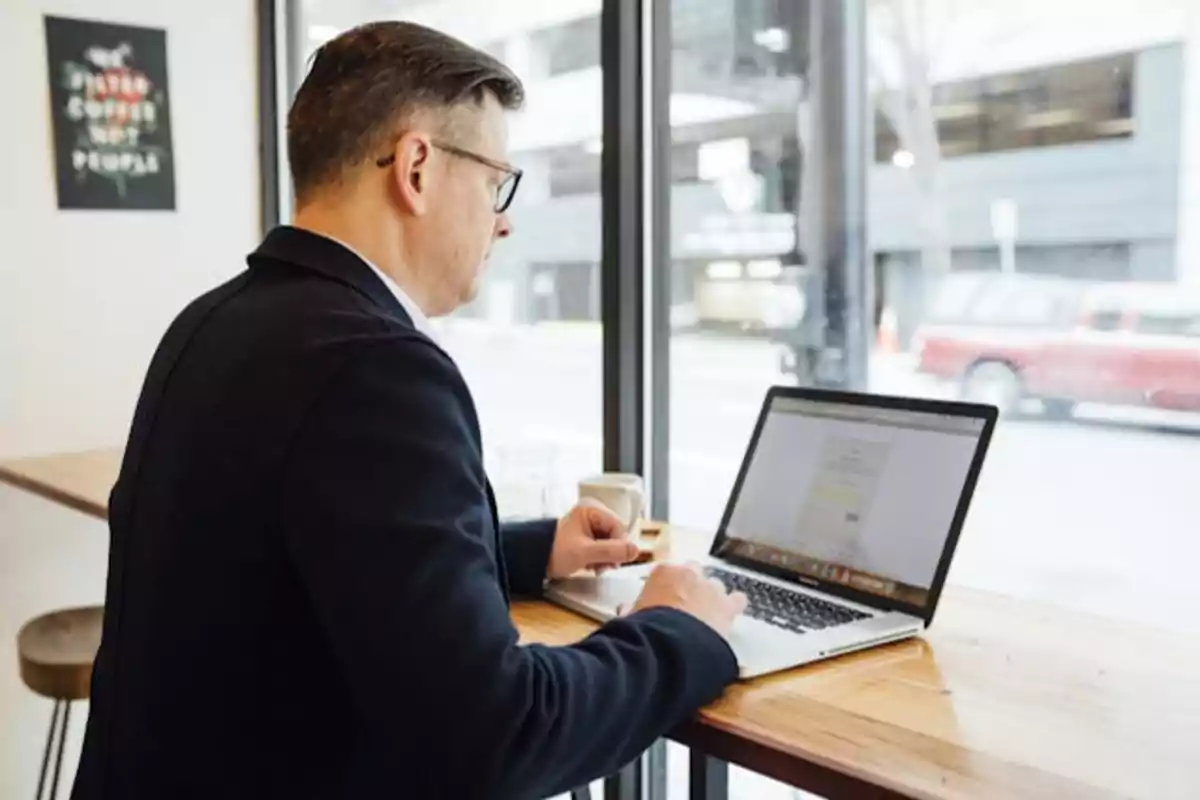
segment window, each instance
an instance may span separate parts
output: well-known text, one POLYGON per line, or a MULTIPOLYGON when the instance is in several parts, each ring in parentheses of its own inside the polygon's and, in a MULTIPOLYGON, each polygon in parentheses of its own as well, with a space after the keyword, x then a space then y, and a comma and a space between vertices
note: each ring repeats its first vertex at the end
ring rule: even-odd
MULTIPOLYGON (((1086 242, 1074 242, 1065 244, 1042 245, 1016 243, 1014 250, 1014 270, 1023 275, 1067 278, 1081 280, 1127 281, 1133 278, 1130 243, 1086 242)), ((994 242, 982 247, 976 246, 954 247, 950 254, 952 270, 999 271, 1003 270, 1001 250, 994 242)))
POLYGON ((585 145, 552 151, 549 155, 549 192, 552 197, 564 197, 576 195, 597 195, 600 191, 600 152, 585 145))
POLYGON ((695 142, 681 142, 671 144, 671 170, 672 180, 674 184, 695 183, 702 180, 699 163, 700 155, 699 156, 700 144, 695 142))
MULTIPOLYGON (((1133 101, 1134 54, 1121 55, 940 84, 932 88, 931 112, 942 157, 947 157, 1025 149, 1129 137, 1134 134, 1133 101)), ((897 133, 897 124, 922 125, 914 93, 920 89, 889 89, 884 89, 875 120, 876 132, 875 160, 880 163, 894 162, 897 152, 911 150, 897 133), (898 123, 901 105, 907 104, 917 116, 898 123)), ((877 48, 886 49, 890 42, 875 42, 877 48)))
MULTIPOLYGON (((1135 4, 1096 9, 1091 27, 1052 4, 870 3, 867 8, 919 8, 955 51, 914 53, 919 70, 877 94, 858 153, 864 178, 866 251, 853 259, 834 252, 815 264, 806 226, 814 207, 806 175, 805 47, 809 9, 839 5, 772 0, 653 0, 670 4, 671 87, 666 116, 671 119, 668 198, 671 233, 667 257, 650 263, 669 331, 666 413, 647 422, 669 431, 666 487, 672 522, 715 531, 766 391, 773 384, 824 383, 836 337, 868 324, 871 300, 881 327, 857 387, 888 394, 996 400, 1003 412, 951 571, 950 583, 1172 627, 1194 627, 1200 587, 1188 570, 1200 553, 1185 533, 1194 515, 1194 464, 1200 462, 1200 412, 1154 406, 1160 386, 1138 385, 1140 361, 1088 331, 1125 329, 1171 338, 1172 374, 1193 375, 1200 323, 1193 306, 1124 316, 1113 309, 1137 308, 1138 281, 1156 280, 1173 290, 1197 281, 1198 184, 1184 165, 1200 161, 1200 130, 1185 106, 1185 43, 1146 46, 1162 33, 1135 4), (923 161, 898 113, 912 107, 941 158, 923 161), (991 216, 999 198, 1020 209, 1018 226, 1000 243, 991 216), (986 362, 1008 391, 980 396, 968 368, 986 362), (936 338, 963 362, 942 374, 922 360, 936 338), (838 281, 865 272, 870 297, 853 299, 838 281), (1004 165, 964 156, 1003 152, 1004 165), (1084 304, 1097 290, 1113 301, 1106 306, 1084 304)), ((564 506, 574 480, 601 460, 600 185, 600 125, 580 131, 563 120, 599 119, 600 88, 577 96, 560 90, 600 63, 598 6, 564 24, 558 4, 522 0, 486 6, 463 0, 398 5, 380 0, 362 18, 403 14, 520 59, 532 109, 513 128, 513 161, 529 168, 512 212, 516 234, 498 246, 478 302, 443 324, 445 340, 476 395, 503 513, 522 515, 564 506)), ((734 768, 731 796, 783 800, 791 791, 734 768)), ((895 54, 896 42, 869 32, 864 77, 895 54)), ((320 2, 307 5, 306 30, 350 23, 320 2)), ((819 207, 828 215, 845 214, 849 193, 819 207)))
MULTIPOLYGON (((582 146, 554 150, 549 155, 549 192, 554 197, 566 197, 580 195, 598 195, 600 191, 600 153, 596 143, 588 143, 582 146)), ((676 183, 696 183, 702 180, 699 169, 699 143, 681 142, 673 145, 671 151, 672 174, 676 176, 676 183)))
POLYGON ((1072 324, 1077 314, 1082 287, 1078 282, 1035 276, 1006 275, 997 273, 962 273, 945 276, 939 283, 928 312, 928 321, 938 324, 1041 328, 1062 327, 1072 324))
POLYGON ((341 4, 318 0, 306 3, 298 29, 316 36, 299 44, 307 51, 351 25, 377 19, 408 19, 444 31, 507 61, 526 84, 526 109, 511 117, 508 160, 526 170, 510 213, 514 234, 495 245, 476 301, 451 317, 437 321, 440 340, 462 370, 474 397, 483 428, 486 463, 503 517, 528 517, 561 512, 574 496, 576 480, 601 468, 601 343, 599 318, 600 204, 580 206, 561 196, 583 193, 598 197, 600 161, 595 143, 600 141, 600 83, 564 97, 551 86, 545 65, 551 74, 599 64, 599 18, 594 15, 562 25, 556 5, 529 0, 513 0, 489 5, 460 0, 398 5, 384 0, 355 4, 351 19, 341 4), (574 142, 547 147, 538 134, 556 127, 563 115, 597 120, 594 129, 578 130, 574 142))
POLYGON ((929 321, 942 324, 961 324, 969 321, 971 317, 971 310, 976 299, 982 292, 986 283, 993 277, 985 273, 964 273, 945 276, 938 284, 932 302, 929 307, 928 316, 929 321))
MULTIPOLYGON (((932 123, 943 158, 925 175, 917 168, 874 170, 869 184, 869 237, 877 249, 907 254, 907 262, 876 289, 878 302, 915 331, 920 350, 892 353, 878 347, 872 357, 870 388, 886 392, 984 398, 968 367, 987 361, 991 380, 1016 390, 993 393, 1003 411, 948 580, 1110 616, 1176 627, 1195 627, 1195 621, 1163 607, 1198 606, 1200 591, 1178 553, 1197 553, 1185 532, 1194 514, 1191 462, 1200 459, 1200 412, 1184 410, 1194 399, 1198 360, 1196 307, 1184 301, 1196 269, 1186 247, 1188 221, 1157 227, 1151 219, 1192 220, 1199 209, 1193 196, 1174 194, 1194 184, 1186 165, 1200 144, 1194 126, 1184 119, 1182 48, 1174 44, 1144 48, 1147 19, 1137 5, 1095 7, 1096 24, 1123 34, 1102 38, 1088 26, 1068 25, 1055 6, 916 4, 935 16, 929 25, 944 32, 963 56, 921 51, 941 71, 932 92, 932 123), (998 197, 1019 207, 1011 274, 1005 275, 991 212, 998 197), (1161 202, 1122 189, 1131 174, 1143 176, 1146 192, 1168 192, 1161 202), (955 157, 1005 151, 1003 169, 955 157), (945 283, 945 294, 922 308, 922 287, 945 283), (1132 330, 1156 336, 1155 342, 1099 333, 1132 330), (1120 139, 1127 147, 1095 147, 1096 142, 1120 139), (990 319, 967 329, 961 321, 990 319), (936 363, 950 352, 954 365, 936 363)), ((892 162, 900 143, 881 95, 873 160, 892 162)), ((867 62, 883 64, 895 42, 869 36, 867 62)))
POLYGON ((1096 310, 1087 315, 1086 326, 1089 330, 1099 331, 1116 331, 1121 329, 1124 317, 1124 314, 1118 310, 1096 310))
MULTIPOLYGON (((865 3, 869 17, 880 9, 909 14, 908 31, 923 23, 943 35, 912 39, 922 50, 912 54, 908 84, 891 82, 866 121, 866 253, 857 267, 878 278, 870 288, 882 329, 868 359, 866 389, 887 394, 996 400, 1003 411, 948 578, 951 583, 1158 625, 1195 629, 1200 588, 1189 570, 1200 553, 1187 533, 1194 517, 1194 463, 1200 463, 1200 411, 1180 410, 1196 397, 1200 326, 1194 312, 1142 314, 1137 329, 1154 335, 1153 349, 1136 350, 1136 340, 1088 332, 1129 327, 1120 314, 1081 315, 1087 296, 1102 290, 1112 309, 1137 308, 1138 281, 1161 281, 1171 292, 1197 280, 1195 248, 1187 227, 1200 228, 1189 163, 1200 156, 1200 132, 1186 114, 1183 48, 1175 44, 1146 47, 1153 27, 1137 4, 1097 6, 1089 27, 1055 4, 865 3), (1010 252, 993 226, 993 210, 1002 198, 1015 209, 1010 252), (942 158, 924 161, 904 124, 925 126, 942 158), (1003 168, 966 155, 1005 153, 1003 168), (869 170, 879 161, 901 167, 869 170)), ((799 191, 806 162, 803 93, 789 94, 789 69, 803 64, 802 52, 771 62, 772 51, 792 48, 806 36, 803 3, 775 3, 779 16, 757 17, 737 0, 672 0, 672 111, 701 94, 709 108, 729 111, 719 123, 673 125, 672 140, 699 142, 702 182, 690 185, 675 164, 671 182, 671 308, 668 472, 671 519, 709 531, 719 524, 765 393, 772 384, 822 383, 822 359, 835 341, 824 322, 861 313, 841 294, 821 285, 847 261, 834 255, 814 265, 806 248, 809 182, 799 191), (752 278, 750 264, 771 263, 778 272, 771 282, 752 278)), ((897 43, 869 29, 865 74, 894 63, 897 43)), ((787 797, 787 792, 734 769, 730 788, 734 797, 787 797)))
POLYGON ((1135 328, 1138 332, 1163 336, 1200 338, 1200 313, 1192 312, 1167 313, 1159 312, 1144 312, 1137 315, 1135 328))
POLYGON ((505 41, 501 39, 497 39, 478 45, 478 48, 483 51, 503 62, 507 62, 507 50, 505 41))
POLYGON ((600 321, 600 277, 599 264, 594 262, 558 263, 539 263, 531 265, 530 290, 533 302, 531 317, 535 321, 559 322, 563 321, 596 322, 600 321))
POLYGON ((573 72, 600 65, 600 16, 596 14, 533 32, 531 36, 531 43, 545 63, 550 76, 573 72))

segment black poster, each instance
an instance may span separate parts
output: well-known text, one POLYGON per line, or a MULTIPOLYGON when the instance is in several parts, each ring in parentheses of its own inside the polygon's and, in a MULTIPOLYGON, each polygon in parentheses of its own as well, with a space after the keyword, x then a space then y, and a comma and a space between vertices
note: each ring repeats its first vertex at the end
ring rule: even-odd
POLYGON ((59 209, 140 209, 171 210, 175 208, 174 166, 171 139, 166 54, 166 33, 162 30, 46 16, 45 20, 59 209))

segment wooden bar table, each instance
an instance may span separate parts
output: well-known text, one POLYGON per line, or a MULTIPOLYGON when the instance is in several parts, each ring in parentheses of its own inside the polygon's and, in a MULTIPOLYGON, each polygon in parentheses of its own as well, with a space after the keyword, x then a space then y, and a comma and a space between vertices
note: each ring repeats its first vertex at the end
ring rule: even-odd
MULTIPOLYGON (((1200 800, 1200 638, 1102 618, 984 592, 947 587, 933 626, 923 637, 739 684, 670 735, 692 749, 692 797, 722 797, 724 765, 731 762, 827 797, 1004 798, 1141 798, 1200 800)), ((119 464, 120 450, 105 450, 0 462, 0 480, 103 520, 119 464)), ((594 631, 595 623, 543 601, 516 601, 512 615, 524 641, 564 645, 594 631)), ((669 532, 671 558, 704 551, 707 537, 677 529, 669 532)))

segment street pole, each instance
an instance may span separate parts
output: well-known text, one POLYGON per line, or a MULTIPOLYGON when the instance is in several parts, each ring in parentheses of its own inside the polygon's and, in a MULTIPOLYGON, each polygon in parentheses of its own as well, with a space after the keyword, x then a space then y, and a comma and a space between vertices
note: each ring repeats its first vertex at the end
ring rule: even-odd
POLYGON ((1015 272, 1015 242, 1010 238, 1001 239, 1000 248, 1000 259, 1001 271, 1006 274, 1011 274, 1015 272))
POLYGON ((1007 198, 993 200, 991 208, 991 219, 993 235, 998 244, 1001 272, 1005 274, 1015 273, 1015 245, 1018 227, 1018 206, 1014 200, 1007 198))
POLYGON ((823 318, 815 321, 821 335, 816 344, 820 349, 813 384, 842 390, 867 388, 870 328, 868 253, 866 243, 866 182, 868 114, 866 75, 866 24, 864 0, 832 0, 803 4, 807 7, 807 73, 808 131, 800 131, 804 189, 798 215, 798 242, 820 294, 815 305, 823 311, 823 318))

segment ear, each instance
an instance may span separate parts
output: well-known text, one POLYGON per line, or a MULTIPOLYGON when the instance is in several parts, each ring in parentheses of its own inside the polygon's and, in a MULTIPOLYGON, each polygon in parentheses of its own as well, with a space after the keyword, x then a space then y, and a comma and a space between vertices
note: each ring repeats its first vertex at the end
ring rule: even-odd
POLYGON ((406 133, 395 143, 394 160, 390 167, 392 194, 403 210, 415 216, 425 215, 429 204, 429 190, 433 172, 430 168, 430 157, 432 153, 432 144, 427 136, 416 133, 406 133))

